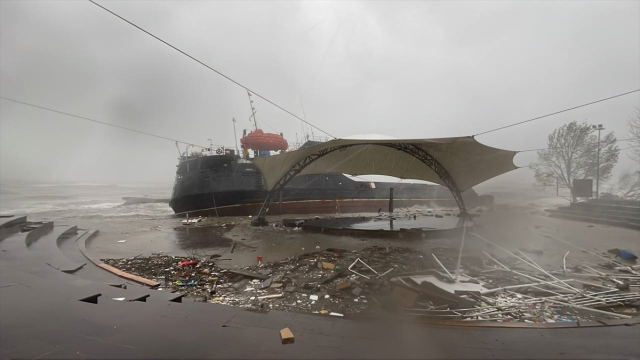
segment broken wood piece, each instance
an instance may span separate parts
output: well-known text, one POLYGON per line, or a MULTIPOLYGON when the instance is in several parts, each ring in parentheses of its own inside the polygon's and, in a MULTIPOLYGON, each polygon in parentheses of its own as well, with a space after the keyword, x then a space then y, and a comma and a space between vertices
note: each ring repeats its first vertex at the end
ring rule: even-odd
POLYGON ((322 262, 322 268, 325 270, 333 270, 335 269, 335 265, 333 263, 327 262, 322 262))
POLYGON ((351 281, 346 281, 336 284, 336 290, 343 290, 348 288, 351 287, 352 283, 351 281))
POLYGON ((294 336, 292 332, 289 328, 285 328, 281 330, 280 329, 280 333, 282 344, 293 344, 294 342, 294 336))
MULTIPOLYGON (((283 297, 283 294, 281 293, 277 294, 273 294, 260 296, 256 297, 261 300, 264 299, 279 298, 283 297)), ((255 295, 254 297, 249 298, 252 300, 254 300, 256 299, 255 295)))

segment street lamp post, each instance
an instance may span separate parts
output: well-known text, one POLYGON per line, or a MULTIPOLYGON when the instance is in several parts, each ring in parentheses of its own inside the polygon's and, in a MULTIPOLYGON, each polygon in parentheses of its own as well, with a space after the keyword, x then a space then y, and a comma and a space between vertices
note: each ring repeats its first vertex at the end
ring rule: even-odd
POLYGON ((597 159, 597 164, 596 185, 596 199, 599 199, 599 183, 600 154, 600 148, 601 138, 600 136, 601 130, 605 130, 601 123, 597 125, 592 125, 592 129, 597 130, 598 132, 598 138, 597 159))

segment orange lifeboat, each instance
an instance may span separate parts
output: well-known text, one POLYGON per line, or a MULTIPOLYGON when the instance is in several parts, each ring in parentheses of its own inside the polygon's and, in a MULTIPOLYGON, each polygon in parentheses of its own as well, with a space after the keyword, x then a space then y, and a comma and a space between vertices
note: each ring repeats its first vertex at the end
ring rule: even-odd
POLYGON ((251 132, 244 137, 240 139, 241 144, 248 149, 263 151, 280 151, 287 150, 288 146, 287 141, 283 138, 282 134, 264 133, 261 129, 257 129, 251 132))

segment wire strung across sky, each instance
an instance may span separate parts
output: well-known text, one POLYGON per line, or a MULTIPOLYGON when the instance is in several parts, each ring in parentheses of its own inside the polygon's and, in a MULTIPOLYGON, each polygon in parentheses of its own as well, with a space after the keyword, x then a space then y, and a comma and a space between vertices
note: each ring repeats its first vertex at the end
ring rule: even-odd
MULTIPOLYGON (((209 147, 202 146, 187 142, 166 137, 142 131, 129 128, 122 126, 100 121, 77 115, 29 103, 0 96, 1 99, 44 110, 50 111, 56 113, 65 115, 87 121, 93 122, 99 124, 113 127, 153 137, 184 144, 204 149, 209 149, 209 147)), ((513 150, 519 152, 530 152, 551 149, 549 148, 537 148, 539 149, 517 150, 513 150)), ((640 147, 640 145, 636 145, 620 149, 621 151, 633 148, 640 147)), ((633 141, 636 139, 622 139, 616 140, 616 142, 633 141)), ((224 147, 223 145, 211 145, 213 146, 224 147)))
POLYGON ((259 97, 265 101, 303 122, 329 136, 334 138, 336 137, 332 135, 312 124, 279 105, 241 84, 235 80, 224 74, 187 53, 155 35, 137 25, 112 11, 99 4, 92 0, 88 0, 88 1, 122 20, 147 34, 198 63, 242 88, 259 97))
MULTIPOLYGON (((65 115, 83 120, 92 122, 104 125, 122 129, 138 133, 145 135, 175 142, 193 146, 205 149, 208 149, 209 147, 202 146, 158 135, 125 127, 84 117, 57 110, 20 101, 4 97, 0 97, 1 99, 14 102, 28 106, 45 110, 50 111, 56 113, 65 115)), ((221 145, 213 145, 216 146, 223 146, 221 145)))
POLYGON ((537 120, 572 110, 590 105, 609 100, 626 95, 640 91, 640 88, 635 90, 613 96, 577 106, 559 111, 527 120, 500 127, 490 130, 479 133, 473 136, 477 136, 508 128, 537 120))

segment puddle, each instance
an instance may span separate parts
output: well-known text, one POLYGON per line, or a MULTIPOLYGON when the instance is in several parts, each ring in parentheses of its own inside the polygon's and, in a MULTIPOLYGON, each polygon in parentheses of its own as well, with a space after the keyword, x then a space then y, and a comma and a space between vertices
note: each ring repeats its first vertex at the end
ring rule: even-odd
POLYGON ((176 246, 181 249, 192 249, 221 248, 230 247, 233 241, 227 238, 223 237, 224 232, 228 230, 215 227, 188 227, 176 227, 170 236, 175 242, 176 246))
POLYGON ((460 226, 460 219, 456 216, 444 216, 440 217, 423 215, 416 215, 415 218, 413 216, 407 217, 408 216, 401 217, 397 216, 391 217, 387 216, 367 217, 354 217, 344 218, 322 219, 308 221, 305 225, 308 226, 338 229, 369 230, 401 231, 399 229, 439 230, 443 230, 456 228, 460 226))

